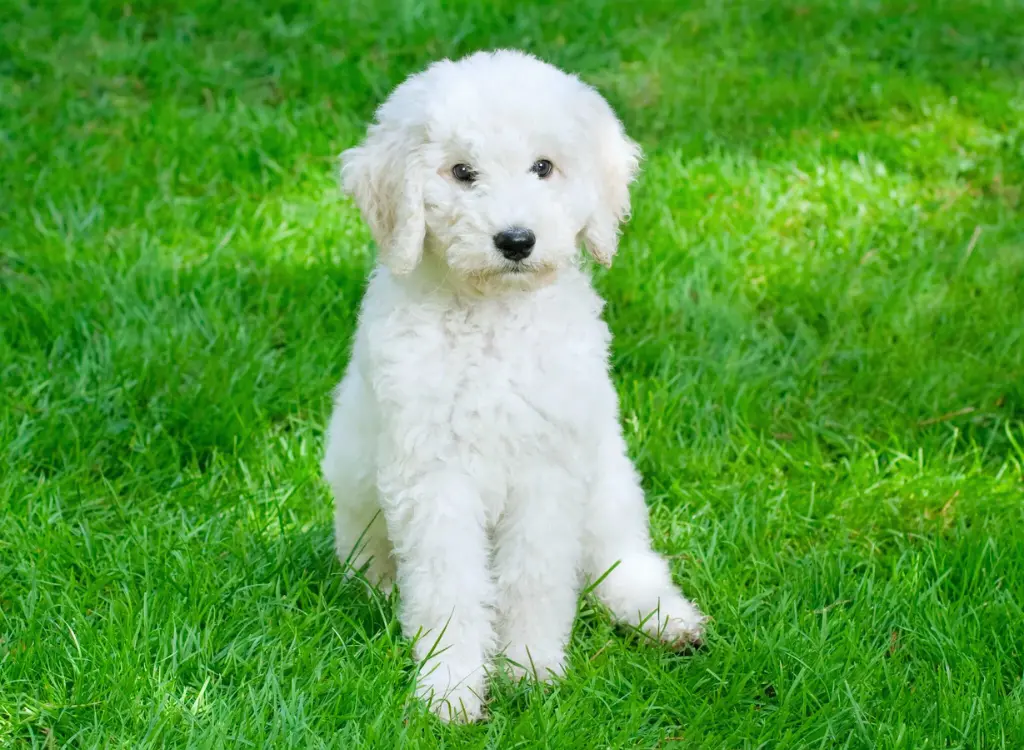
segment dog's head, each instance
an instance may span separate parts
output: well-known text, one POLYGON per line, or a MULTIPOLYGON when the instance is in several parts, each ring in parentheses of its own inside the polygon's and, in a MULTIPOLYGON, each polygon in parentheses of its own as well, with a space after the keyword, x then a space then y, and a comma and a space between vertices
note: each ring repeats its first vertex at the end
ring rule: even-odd
POLYGON ((629 185, 637 172, 640 149, 626 134, 610 106, 594 89, 574 77, 521 52, 477 53, 456 62, 441 61, 400 84, 380 108, 363 144, 342 153, 342 185, 358 204, 380 248, 381 260, 398 276, 414 270, 426 252, 439 258, 451 273, 486 286, 530 287, 574 262, 581 241, 598 262, 609 266, 617 248, 619 224, 629 213, 629 185))

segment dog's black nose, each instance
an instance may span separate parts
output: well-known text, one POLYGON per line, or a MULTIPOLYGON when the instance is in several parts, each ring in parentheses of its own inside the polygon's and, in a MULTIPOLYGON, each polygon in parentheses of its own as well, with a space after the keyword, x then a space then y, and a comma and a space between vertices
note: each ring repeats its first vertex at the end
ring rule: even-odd
POLYGON ((536 240, 534 233, 528 229, 520 227, 513 227, 495 234, 493 238, 494 244, 504 257, 510 260, 517 261, 524 259, 530 255, 535 244, 536 240))

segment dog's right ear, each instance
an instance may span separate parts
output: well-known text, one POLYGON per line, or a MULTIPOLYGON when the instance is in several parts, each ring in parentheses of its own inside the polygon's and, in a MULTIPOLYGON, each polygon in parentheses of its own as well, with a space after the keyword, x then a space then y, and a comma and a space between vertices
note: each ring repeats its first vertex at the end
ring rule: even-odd
POLYGON ((419 158, 402 128, 386 127, 378 123, 371 126, 366 139, 361 145, 347 150, 341 154, 341 182, 343 190, 354 199, 369 227, 378 246, 381 260, 396 275, 406 274, 414 269, 422 257, 425 229, 422 179, 418 167, 419 158))

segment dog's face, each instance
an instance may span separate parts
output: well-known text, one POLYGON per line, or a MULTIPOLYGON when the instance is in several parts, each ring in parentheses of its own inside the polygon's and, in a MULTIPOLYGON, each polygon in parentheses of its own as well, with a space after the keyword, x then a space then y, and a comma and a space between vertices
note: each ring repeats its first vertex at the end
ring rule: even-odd
POLYGON ((610 107, 595 90, 553 67, 519 52, 479 53, 459 61, 438 63, 400 85, 380 109, 364 143, 342 154, 342 185, 355 199, 373 231, 384 261, 396 275, 408 273, 420 263, 425 252, 439 259, 449 272, 481 289, 526 288, 544 283, 561 269, 575 263, 581 241, 601 264, 609 265, 616 249, 619 224, 629 212, 629 185, 638 169, 639 149, 626 135, 610 107))

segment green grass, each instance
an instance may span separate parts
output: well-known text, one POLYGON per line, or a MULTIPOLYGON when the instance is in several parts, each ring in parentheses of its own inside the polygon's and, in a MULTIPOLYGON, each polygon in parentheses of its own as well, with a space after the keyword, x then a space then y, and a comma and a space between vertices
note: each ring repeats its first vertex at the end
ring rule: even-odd
POLYGON ((0 2, 0 746, 243 747, 1024 747, 1024 5, 1014 2, 733 1, 617 0, 577 3, 364 0, 31 5, 0 2), (690 657, 672 656, 613 629, 591 601, 582 601, 567 680, 551 689, 497 684, 487 725, 442 727, 410 699, 413 667, 392 606, 345 582, 331 550, 330 502, 317 470, 330 389, 341 376, 372 251, 366 227, 334 186, 335 155, 358 139, 376 103, 407 74, 435 58, 496 46, 521 46, 580 74, 607 94, 648 154, 616 268, 599 276, 615 338, 614 362, 630 446, 647 481, 657 546, 675 559, 677 579, 715 617, 707 649, 690 657))

